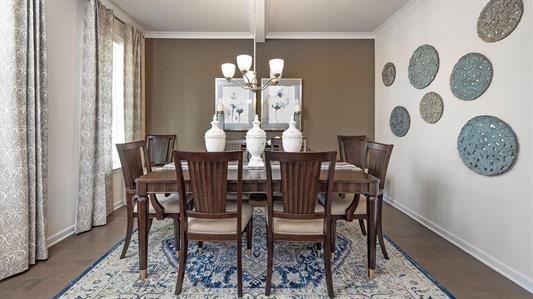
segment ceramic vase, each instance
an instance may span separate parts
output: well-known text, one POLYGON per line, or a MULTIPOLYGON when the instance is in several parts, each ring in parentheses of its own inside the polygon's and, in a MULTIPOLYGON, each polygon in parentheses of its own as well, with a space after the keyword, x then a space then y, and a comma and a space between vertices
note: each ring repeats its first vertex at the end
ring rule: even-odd
POLYGON ((224 131, 219 127, 219 122, 217 119, 215 114, 211 123, 212 127, 207 131, 206 131, 204 136, 205 138, 205 147, 208 152, 223 152, 225 148, 226 139, 226 135, 224 131))
POLYGON ((266 132, 260 128, 260 124, 257 114, 253 123, 253 127, 247 132, 246 137, 246 147, 248 152, 250 153, 251 157, 248 163, 248 167, 264 167, 265 165, 263 160, 261 156, 264 151, 266 144, 266 132))
POLYGON ((302 148, 303 136, 302 132, 297 129, 295 125, 294 117, 293 116, 289 122, 289 128, 282 133, 282 144, 284 152, 300 152, 302 148))

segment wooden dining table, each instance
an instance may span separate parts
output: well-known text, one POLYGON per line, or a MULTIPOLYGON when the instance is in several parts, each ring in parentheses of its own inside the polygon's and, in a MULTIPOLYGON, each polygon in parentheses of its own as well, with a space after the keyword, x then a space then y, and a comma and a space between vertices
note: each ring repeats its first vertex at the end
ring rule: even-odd
MULTIPOLYGON (((368 275, 370 279, 374 278, 376 263, 377 202, 379 190, 379 179, 357 168, 353 169, 340 168, 335 170, 334 177, 333 192, 346 193, 358 193, 366 195, 367 199, 368 223, 367 242, 368 275)), ((140 279, 147 279, 148 254, 148 241, 149 233, 148 228, 149 194, 162 193, 177 193, 178 189, 175 170, 163 169, 163 170, 151 172, 136 179, 138 214, 138 235, 140 279)), ((267 182, 265 169, 252 169, 245 167, 243 171, 243 193, 267 193, 267 182)), ((237 192, 237 170, 228 168, 227 192, 237 192)), ((281 192, 281 177, 279 168, 272 168, 273 192, 281 192)), ((322 169, 320 178, 321 182, 320 192, 326 192, 325 180, 328 170, 322 169)), ((189 173, 185 167, 184 174, 187 192, 189 192, 189 173)), ((152 200, 157 200, 157 196, 151 196, 152 200)))

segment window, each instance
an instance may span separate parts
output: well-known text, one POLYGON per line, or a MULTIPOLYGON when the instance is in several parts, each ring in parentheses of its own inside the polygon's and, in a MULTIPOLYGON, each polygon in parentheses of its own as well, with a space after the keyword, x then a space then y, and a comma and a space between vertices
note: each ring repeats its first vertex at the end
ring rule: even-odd
POLYGON ((113 71, 112 94, 112 132, 113 152, 112 157, 113 169, 117 169, 121 167, 121 165, 115 144, 125 142, 124 113, 124 45, 123 40, 119 35, 114 35, 113 42, 113 71))

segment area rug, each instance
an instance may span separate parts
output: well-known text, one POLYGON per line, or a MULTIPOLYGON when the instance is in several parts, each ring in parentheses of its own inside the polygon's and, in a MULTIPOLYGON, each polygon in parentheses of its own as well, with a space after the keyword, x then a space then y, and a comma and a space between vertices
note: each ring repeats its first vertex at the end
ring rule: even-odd
MULTIPOLYGON (((372 280, 367 279, 366 237, 362 235, 356 222, 350 223, 339 221, 337 229, 337 239, 333 263, 333 281, 336 298, 454 298, 454 296, 400 249, 394 242, 386 237, 386 244, 390 259, 385 261, 378 248, 376 278, 372 280)), ((55 298, 175 298, 174 291, 176 281, 178 261, 174 246, 172 221, 154 221, 149 238, 149 255, 148 278, 144 281, 138 280, 137 234, 132 240, 126 259, 119 259, 123 242, 119 242, 106 254, 83 272, 65 288, 57 294, 55 298)), ((274 265, 272 298, 327 298, 327 294, 323 269, 323 256, 314 244, 276 242, 274 249, 274 265)), ((204 242, 203 251, 199 252, 196 242, 190 242, 184 286, 180 298, 236 298, 236 249, 234 244, 219 242, 204 242)), ((243 268, 244 298, 265 298, 264 292, 266 265, 266 230, 263 210, 256 208, 254 217, 253 248, 251 256, 246 255, 243 249, 243 268)), ((243 248, 246 244, 243 237, 243 248)))

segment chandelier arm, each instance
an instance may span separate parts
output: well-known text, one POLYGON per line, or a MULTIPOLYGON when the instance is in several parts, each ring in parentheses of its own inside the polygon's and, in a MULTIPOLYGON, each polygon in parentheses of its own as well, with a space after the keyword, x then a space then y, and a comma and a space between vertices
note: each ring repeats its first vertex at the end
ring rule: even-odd
POLYGON ((263 85, 262 85, 260 89, 261 91, 265 89, 269 86, 272 84, 270 83, 274 80, 271 78, 263 85))
POLYGON ((244 85, 239 83, 236 81, 230 80, 229 82, 235 85, 244 89, 252 91, 250 90, 252 90, 248 85, 244 85))

